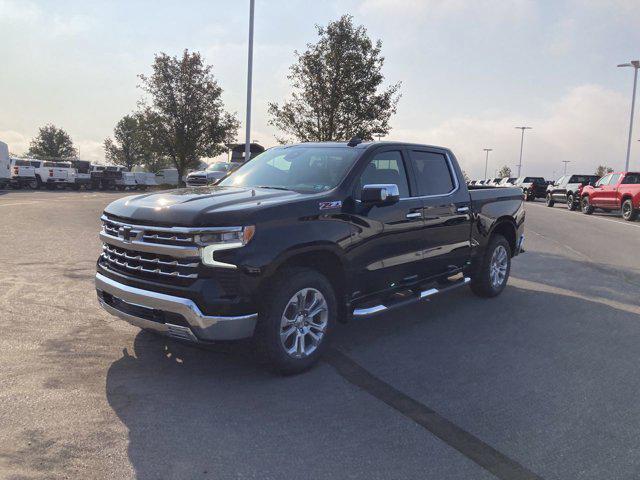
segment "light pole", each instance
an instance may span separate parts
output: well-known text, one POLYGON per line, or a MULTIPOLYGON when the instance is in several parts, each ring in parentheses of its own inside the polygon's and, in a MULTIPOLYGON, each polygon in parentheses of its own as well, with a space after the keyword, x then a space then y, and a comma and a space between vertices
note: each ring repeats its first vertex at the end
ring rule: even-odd
POLYGON ((487 178, 487 174, 488 162, 489 152, 493 150, 494 149, 489 148, 485 148, 483 149, 486 153, 485 168, 485 172, 484 177, 486 181, 487 178))
POLYGON ((516 129, 520 129, 522 132, 521 136, 520 157, 519 164, 517 165, 518 169, 518 175, 516 176, 520 177, 521 175, 522 159, 523 149, 523 145, 524 133, 526 129, 532 129, 532 127, 524 126, 520 126, 522 127, 515 127, 516 129))
POLYGON ((254 14, 255 0, 250 0, 249 30, 248 51, 248 63, 247 86, 247 100, 246 115, 245 157, 244 159, 246 163, 250 158, 250 151, 251 113, 252 81, 253 46, 254 26, 254 14))
POLYGON ((634 67, 634 78, 632 100, 631 105, 631 109, 629 130, 628 141, 625 166, 625 171, 629 171, 629 164, 632 134, 634 116, 634 112, 637 82, 638 70, 640 67, 640 60, 634 60, 630 62, 623 64, 619 64, 618 67, 634 67))
POLYGON ((564 175, 566 175, 567 171, 567 164, 571 162, 572 161, 565 160, 561 161, 564 163, 564 175))

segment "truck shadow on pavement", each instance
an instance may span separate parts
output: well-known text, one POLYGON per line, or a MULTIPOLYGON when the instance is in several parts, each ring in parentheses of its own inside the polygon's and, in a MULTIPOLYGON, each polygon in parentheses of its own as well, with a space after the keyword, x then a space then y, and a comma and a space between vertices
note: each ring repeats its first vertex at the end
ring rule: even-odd
MULTIPOLYGON (((588 471, 590 478, 605 478, 612 467, 623 476, 637 471, 638 461, 614 465, 616 453, 634 447, 636 438, 619 433, 640 431, 640 404, 636 400, 640 382, 636 367, 640 362, 640 314, 581 298, 511 285, 498 299, 477 299, 465 289, 376 319, 354 322, 338 328, 334 345, 369 371, 545 478, 571 478, 588 471)), ((420 472, 438 472, 438 478, 472 478, 452 464, 442 467, 443 456, 425 454, 425 444, 384 443, 400 427, 397 421, 387 426, 354 398, 369 391, 344 380, 325 362, 303 375, 282 378, 268 373, 242 346, 213 350, 192 347, 142 331, 135 338, 134 347, 110 366, 105 384, 108 402, 129 431, 128 456, 138 478, 281 478, 291 471, 306 478, 389 478, 412 478, 420 472), (315 452, 313 462, 302 452, 315 452)))

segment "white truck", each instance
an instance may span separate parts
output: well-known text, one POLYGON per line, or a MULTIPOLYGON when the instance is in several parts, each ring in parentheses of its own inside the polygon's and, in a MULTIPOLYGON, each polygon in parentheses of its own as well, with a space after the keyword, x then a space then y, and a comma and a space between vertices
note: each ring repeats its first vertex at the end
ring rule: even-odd
POLYGON ((9 185, 11 176, 11 167, 8 148, 7 144, 3 142, 0 142, 0 189, 4 189, 9 185))
POLYGON ((14 158, 10 158, 10 183, 13 188, 20 189, 24 187, 31 189, 34 189, 38 188, 38 183, 36 173, 36 166, 30 159, 14 158))

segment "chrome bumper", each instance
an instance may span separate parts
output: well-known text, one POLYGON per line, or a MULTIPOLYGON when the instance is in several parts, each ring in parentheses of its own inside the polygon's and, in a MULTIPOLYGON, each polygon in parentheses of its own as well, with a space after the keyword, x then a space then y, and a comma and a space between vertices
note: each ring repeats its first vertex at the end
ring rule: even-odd
POLYGON ((252 314, 240 316, 208 316, 203 314, 195 303, 191 300, 132 287, 117 282, 97 272, 95 279, 96 288, 101 306, 108 312, 138 327, 153 330, 174 337, 194 341, 234 340, 251 337, 253 333, 257 319, 257 314, 252 314), (162 316, 158 319, 156 313, 169 313, 183 318, 187 325, 180 325, 162 320, 162 316), (148 312, 153 319, 144 317, 130 312, 148 312), (117 301, 108 302, 104 300, 104 293, 117 301), (125 311, 117 307, 130 307, 132 311, 125 311))

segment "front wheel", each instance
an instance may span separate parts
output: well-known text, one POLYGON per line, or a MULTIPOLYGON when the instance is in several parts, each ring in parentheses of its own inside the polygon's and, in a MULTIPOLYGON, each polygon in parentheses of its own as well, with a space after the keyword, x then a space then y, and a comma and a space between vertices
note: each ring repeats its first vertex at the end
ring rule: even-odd
POLYGON ((582 197, 581 208, 582 213, 589 215, 591 215, 594 211, 594 207, 590 204, 589 197, 587 196, 582 197))
POLYGON ((555 202, 551 194, 552 193, 547 193, 546 198, 546 205, 549 207, 553 207, 555 202))
POLYGON ((507 241, 502 235, 496 234, 491 239, 483 256, 477 272, 472 278, 471 287, 472 291, 477 295, 483 297, 494 297, 500 294, 506 285, 510 274, 511 256, 511 248, 507 241))
POLYGON ((638 209, 634 209, 633 203, 631 199, 628 199, 623 202, 622 209, 622 216, 624 220, 629 221, 635 221, 638 217, 638 209))
POLYGON ((318 272, 310 269, 296 268, 280 273, 273 281, 269 294, 264 296, 266 300, 260 313, 254 336, 254 340, 260 352, 277 372, 287 375, 303 372, 315 364, 326 350, 331 332, 336 321, 338 312, 336 296, 333 288, 328 279, 318 272))
POLYGON ((573 194, 569 194, 567 197, 567 208, 571 211, 575 211, 577 207, 576 206, 575 200, 573 194))

